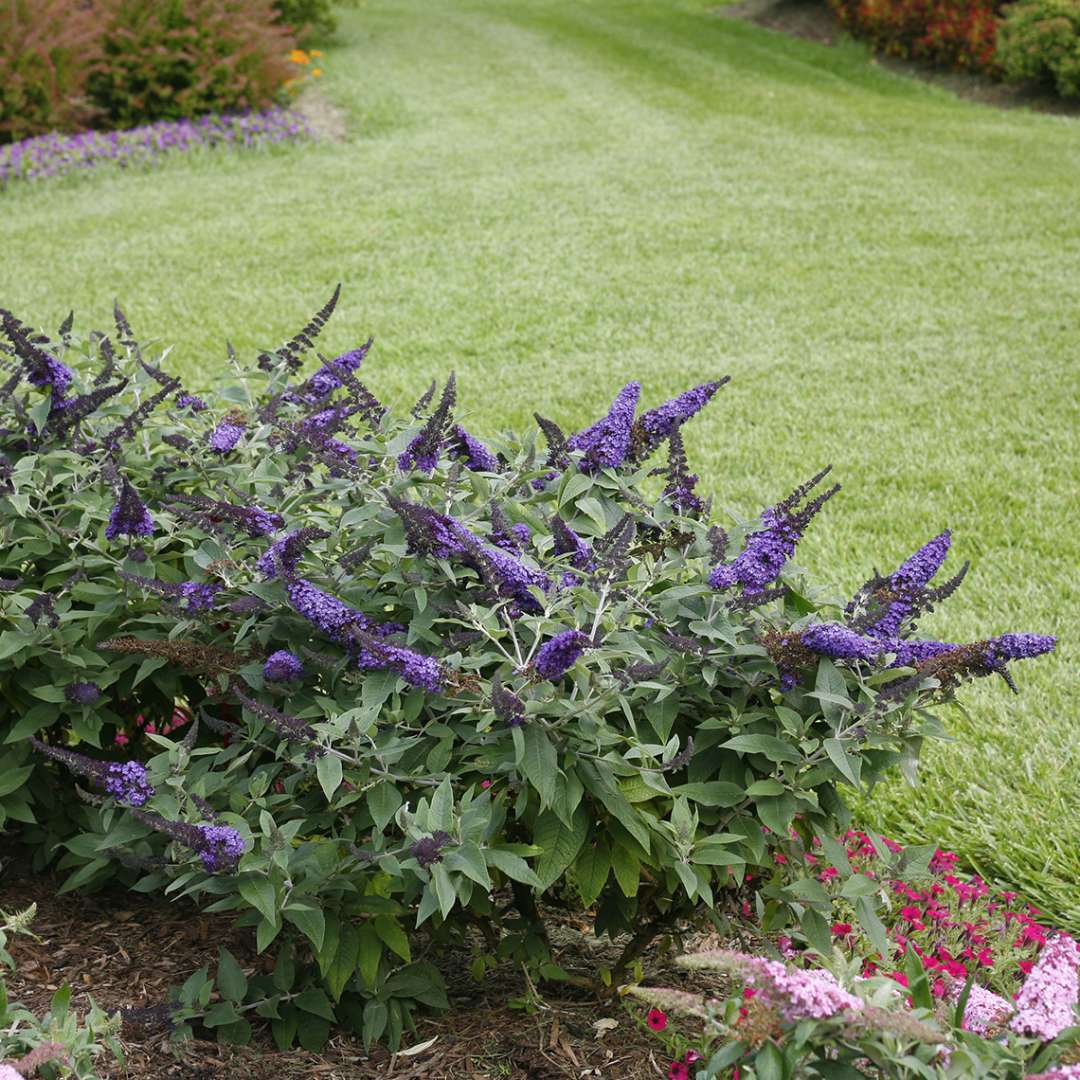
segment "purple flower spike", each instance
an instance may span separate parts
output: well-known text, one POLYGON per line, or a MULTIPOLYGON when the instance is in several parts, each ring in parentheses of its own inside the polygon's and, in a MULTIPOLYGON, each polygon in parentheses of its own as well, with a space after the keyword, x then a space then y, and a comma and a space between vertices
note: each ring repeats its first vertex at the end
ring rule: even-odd
POLYGON ((1057 640, 1055 636, 1026 633, 1009 633, 988 641, 990 655, 999 662, 1017 659, 1033 658, 1053 651, 1057 640))
POLYGON ((578 569, 590 569, 594 564, 593 554, 590 545, 583 540, 565 523, 559 515, 555 515, 551 521, 552 534, 555 541, 555 554, 561 555, 571 554, 571 565, 578 569))
POLYGON ((722 590, 741 584, 746 595, 752 596, 764 591, 766 587, 778 579, 786 562, 794 553, 796 546, 808 524, 828 499, 840 489, 838 484, 822 493, 801 508, 797 506, 813 487, 831 470, 829 466, 797 489, 783 501, 768 509, 761 515, 764 528, 747 536, 743 550, 731 563, 718 565, 709 575, 708 582, 713 589, 722 590))
POLYGON ((205 401, 195 395, 184 393, 178 395, 175 401, 177 408, 185 408, 194 413, 201 412, 207 408, 205 401))
POLYGON ((155 528, 149 511, 132 486, 125 477, 120 477, 120 489, 105 530, 106 539, 115 540, 122 536, 133 538, 141 538, 153 535, 155 528))
POLYGON ((211 874, 234 871, 240 857, 245 849, 244 841, 238 831, 228 826, 203 824, 197 827, 202 836, 195 849, 207 872, 211 874))
POLYGON ((591 644, 589 637, 578 630, 568 630, 560 633, 540 647, 536 655, 535 666, 537 673, 546 679, 554 681, 567 673, 591 644))
POLYGON ((446 681, 446 674, 441 664, 436 660, 407 648, 388 644, 368 634, 359 634, 362 645, 359 663, 362 668, 394 671, 410 684, 433 693, 440 692, 446 681))
POLYGON ((67 686, 64 691, 66 699, 73 703, 83 705, 91 705, 97 702, 101 696, 101 692, 97 685, 91 682, 76 682, 67 686))
POLYGON ((462 425, 455 425, 448 440, 448 446, 457 455, 463 457, 467 468, 473 471, 488 472, 499 472, 499 462, 493 453, 478 439, 473 436, 462 425))
POLYGON ((134 807, 143 806, 155 793, 154 788, 149 784, 145 767, 140 762, 130 761, 123 763, 114 763, 109 766, 104 785, 107 792, 121 802, 134 807))
POLYGON ((659 447, 661 443, 708 404, 719 389, 729 381, 730 376, 720 380, 708 382, 692 389, 643 414, 635 426, 636 436, 633 449, 635 460, 644 460, 659 447))
POLYGON ((443 831, 439 831, 431 835, 423 837, 409 847, 410 853, 417 861, 422 868, 427 868, 441 860, 441 852, 444 847, 451 842, 451 837, 443 831))
POLYGON ((216 426, 209 438, 209 447, 212 452, 223 455, 232 451, 245 433, 246 426, 231 419, 225 419, 216 426))
POLYGON ((621 390, 615 399, 607 415, 588 428, 570 437, 566 442, 567 449, 585 451, 580 466, 583 472, 594 472, 604 468, 615 468, 622 464, 628 455, 635 412, 642 385, 636 381, 631 381, 621 390))
POLYGON ((837 659, 857 659, 870 661, 882 652, 882 642, 864 638, 841 624, 835 623, 815 624, 801 633, 801 643, 816 654, 837 659))
POLYGON ((271 682, 285 682, 301 680, 304 673, 304 668, 300 659, 292 653, 286 650, 278 650, 271 654, 265 663, 263 669, 264 678, 271 682))
POLYGON ((333 640, 344 643, 350 640, 350 630, 370 631, 373 622, 365 615, 303 579, 296 579, 289 582, 286 589, 289 601, 295 611, 315 626, 324 634, 333 640))

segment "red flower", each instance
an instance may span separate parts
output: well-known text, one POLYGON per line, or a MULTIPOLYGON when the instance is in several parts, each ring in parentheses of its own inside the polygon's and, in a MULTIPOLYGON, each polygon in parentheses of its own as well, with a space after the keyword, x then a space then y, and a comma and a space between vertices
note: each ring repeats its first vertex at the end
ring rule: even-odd
POLYGON ((841 937, 846 936, 852 933, 852 924, 837 922, 832 925, 831 930, 832 935, 841 937))
POLYGON ((646 1020, 648 1028, 656 1032, 660 1032, 666 1029, 668 1023, 666 1014, 659 1009, 653 1008, 648 1012, 646 1020))
POLYGON ((689 1070, 687 1064, 679 1059, 671 1062, 667 1075, 669 1080, 689 1080, 689 1070))

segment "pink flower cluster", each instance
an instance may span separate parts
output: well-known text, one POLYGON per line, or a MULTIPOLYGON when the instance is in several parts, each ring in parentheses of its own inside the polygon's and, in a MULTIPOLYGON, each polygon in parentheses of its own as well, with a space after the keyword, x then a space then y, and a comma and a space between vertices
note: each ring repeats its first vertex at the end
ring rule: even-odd
POLYGON ((1074 1023, 1075 1010, 1080 992, 1078 973, 1080 966, 1080 948, 1072 938, 1064 934, 1059 934, 1050 939, 1016 998, 1016 1013, 1010 1026, 1017 1033, 1036 1036, 1044 1040, 1051 1040, 1074 1023))
MULTIPOLYGON (((1039 912, 1031 906, 1015 906, 1016 892, 994 893, 979 876, 961 877, 957 872, 958 855, 938 850, 929 864, 930 880, 917 886, 895 879, 886 882, 901 904, 889 934, 903 956, 909 946, 918 954, 927 970, 941 975, 932 982, 935 995, 946 996, 951 979, 965 980, 972 971, 979 971, 981 980, 1011 994, 1019 984, 1020 978, 1031 971, 1040 950, 1052 931, 1036 920, 1039 912)), ((877 851, 866 833, 852 830, 845 835, 845 849, 853 871, 878 879, 882 872, 877 851)), ((838 943, 855 952, 861 943, 858 929, 849 922, 836 922, 831 929, 838 943)), ((839 882, 839 870, 823 864, 820 854, 805 852, 802 857, 806 865, 821 868, 816 875, 822 883, 839 882)), ((895 854, 902 846, 882 837, 885 846, 895 854)), ((868 961, 864 974, 876 973, 876 965, 868 961)), ((893 977, 906 984, 901 972, 893 972, 893 977)))
POLYGON ((785 1023, 807 1018, 825 1019, 845 1010, 858 1011, 864 1007, 862 1000, 844 989, 830 972, 822 970, 792 969, 781 963, 742 953, 733 952, 725 954, 735 969, 741 972, 748 985, 754 988, 762 1000, 776 1009, 785 1023))
MULTIPOLYGON (((177 706, 169 720, 163 723, 157 724, 147 719, 145 715, 140 714, 135 721, 136 727, 148 734, 158 734, 167 735, 187 725, 192 719, 192 715, 184 708, 177 706)), ((132 737, 123 730, 116 732, 114 742, 119 746, 127 745, 132 737)))

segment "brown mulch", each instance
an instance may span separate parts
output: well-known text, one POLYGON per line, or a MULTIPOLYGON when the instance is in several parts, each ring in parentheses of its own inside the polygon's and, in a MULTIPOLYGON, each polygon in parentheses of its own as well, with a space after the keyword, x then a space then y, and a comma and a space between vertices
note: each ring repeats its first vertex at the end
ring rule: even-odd
MULTIPOLYGON (((662 1046, 618 1002, 600 1002, 570 988, 561 999, 543 994, 532 1013, 511 1008, 507 1002, 526 991, 519 974, 508 966, 491 971, 482 984, 472 981, 463 962, 446 971, 452 1010, 444 1016, 423 1019, 397 1055, 376 1046, 367 1054, 360 1039, 336 1033, 321 1052, 277 1051, 266 1028, 258 1028, 252 1046, 231 1047, 200 1039, 177 1043, 158 1020, 143 1024, 127 1021, 121 1039, 127 1065, 103 1060, 98 1069, 110 1080, 357 1080, 376 1077, 391 1080, 555 1080, 592 1077, 614 1080, 645 1080, 667 1075, 662 1046)), ((1 852, 0 907, 9 913, 37 903, 32 936, 12 935, 8 946, 18 968, 5 976, 10 997, 40 1015, 47 1011, 52 994, 66 982, 73 987, 72 1007, 84 1012, 90 995, 105 1011, 149 1009, 167 1002, 170 988, 180 984, 202 965, 215 963, 219 944, 229 948, 249 973, 261 964, 247 932, 233 928, 230 916, 200 914, 191 904, 119 890, 91 894, 58 894, 63 877, 33 872, 18 852, 1 852)), ((580 935, 569 917, 557 937, 566 942, 559 960, 570 969, 594 970, 599 960, 610 961, 610 947, 580 935)), ((653 953, 647 963, 654 982, 681 983, 683 974, 666 968, 666 957, 653 953)))
MULTIPOLYGON (((897 73, 920 79, 965 99, 1002 109, 1025 108, 1035 111, 1080 117, 1080 103, 1065 101, 1053 94, 1036 88, 1006 84, 983 75, 960 71, 944 71, 923 63, 880 55, 871 56, 870 63, 897 73)), ((850 36, 824 0, 741 0, 737 3, 713 8, 715 15, 743 19, 776 31, 831 46, 850 36)))

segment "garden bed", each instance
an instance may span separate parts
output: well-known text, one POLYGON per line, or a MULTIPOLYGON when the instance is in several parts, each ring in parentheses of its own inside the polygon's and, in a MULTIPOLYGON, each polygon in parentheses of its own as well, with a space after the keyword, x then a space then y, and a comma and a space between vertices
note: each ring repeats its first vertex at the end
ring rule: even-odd
MULTIPOLYGON (((1024 109, 1069 116, 1080 116, 1080 102, 1070 102, 1043 90, 1007 84, 984 75, 962 71, 943 71, 928 64, 882 55, 871 55, 869 62, 893 72, 918 79, 966 100, 1001 109, 1024 109)), ((772 30, 828 46, 833 46, 851 38, 824 0, 740 0, 740 2, 715 8, 716 15, 742 19, 772 30)))

